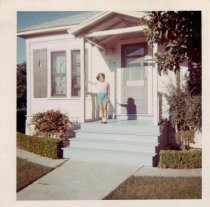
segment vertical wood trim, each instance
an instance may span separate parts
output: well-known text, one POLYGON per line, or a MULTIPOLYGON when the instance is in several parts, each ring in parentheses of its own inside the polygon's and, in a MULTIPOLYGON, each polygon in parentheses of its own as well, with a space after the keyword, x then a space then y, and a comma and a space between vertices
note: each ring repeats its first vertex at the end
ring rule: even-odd
POLYGON ((70 98, 71 92, 71 54, 70 50, 67 50, 66 53, 66 85, 67 83, 66 88, 66 94, 67 92, 66 97, 69 98, 70 98))
POLYGON ((81 118, 82 123, 86 122, 85 121, 86 114, 85 107, 85 40, 83 36, 81 39, 81 51, 80 55, 81 61, 81 90, 80 88, 81 92, 81 104, 82 108, 81 113, 82 117, 81 118))
MULTIPOLYGON (((153 122, 154 126, 157 126, 158 124, 158 93, 157 95, 158 91, 158 67, 156 62, 153 67, 153 122)), ((154 43, 153 46, 153 59, 155 54, 156 52, 157 54, 157 49, 158 47, 156 43, 154 43)))
POLYGON ((26 124, 29 122, 31 114, 31 98, 33 94, 33 90, 32 73, 32 63, 33 59, 31 58, 33 58, 30 54, 30 47, 29 42, 30 41, 26 40, 26 60, 27 66, 26 64, 27 76, 27 107, 26 122, 27 122, 25 125, 26 128, 25 131, 27 135, 30 135, 31 131, 30 133, 30 127, 26 124))

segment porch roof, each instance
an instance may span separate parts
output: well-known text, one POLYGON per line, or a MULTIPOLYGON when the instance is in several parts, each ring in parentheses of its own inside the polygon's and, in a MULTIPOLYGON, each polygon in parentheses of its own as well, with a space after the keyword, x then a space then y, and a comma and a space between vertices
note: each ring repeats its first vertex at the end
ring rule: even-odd
POLYGON ((107 30, 94 32, 89 34, 85 36, 85 39, 91 42, 101 49, 105 49, 107 46, 108 44, 109 46, 111 45, 118 40, 127 37, 128 34, 132 37, 138 36, 142 34, 142 33, 145 28, 144 26, 133 26, 135 27, 130 27, 124 28, 107 30))
POLYGON ((143 31, 146 27, 143 23, 142 18, 145 14, 142 12, 104 12, 99 15, 86 21, 79 25, 74 28, 68 30, 69 33, 72 34, 77 37, 83 37, 92 44, 96 46, 100 49, 104 49, 113 45, 115 42, 124 38, 128 38, 128 34, 130 38, 137 37, 141 35, 143 35, 143 31))
POLYGON ((69 33, 77 37, 83 37, 92 44, 96 46, 101 49, 108 47, 117 41, 126 37, 127 37, 129 33, 129 38, 136 37, 143 34, 143 26, 142 17, 146 14, 143 12, 138 12, 130 11, 124 12, 108 11, 103 12, 87 12, 83 14, 75 15, 66 18, 62 18, 51 22, 47 22, 39 25, 35 25, 18 32, 18 36, 23 38, 39 36, 55 34, 65 34, 69 33))

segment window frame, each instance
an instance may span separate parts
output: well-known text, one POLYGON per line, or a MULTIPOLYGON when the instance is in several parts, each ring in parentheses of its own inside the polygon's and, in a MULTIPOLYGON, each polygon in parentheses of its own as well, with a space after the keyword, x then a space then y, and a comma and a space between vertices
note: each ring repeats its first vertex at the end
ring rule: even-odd
MULTIPOLYGON (((67 51, 65 50, 60 50, 56 51, 51 51, 50 54, 51 61, 50 59, 51 65, 51 69, 50 67, 51 75, 51 79, 50 92, 51 98, 67 98, 67 85, 68 87, 67 78, 67 66, 68 68, 67 63, 67 51), (64 72, 65 80, 65 94, 56 94, 56 92, 54 96, 53 92, 53 82, 54 78, 53 75, 54 77, 53 70, 53 54, 57 54, 55 53, 64 53, 65 61, 65 74, 64 72)), ((62 74, 59 75, 62 76, 62 74)))

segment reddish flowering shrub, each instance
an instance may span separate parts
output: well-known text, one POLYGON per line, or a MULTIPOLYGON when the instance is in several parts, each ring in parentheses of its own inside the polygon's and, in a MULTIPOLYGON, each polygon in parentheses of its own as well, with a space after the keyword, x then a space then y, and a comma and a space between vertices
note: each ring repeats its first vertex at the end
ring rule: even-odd
POLYGON ((67 129, 69 129, 71 123, 67 115, 64 114, 59 111, 61 110, 49 110, 45 112, 40 112, 36 114, 33 115, 31 119, 29 124, 34 126, 34 135, 37 136, 54 137, 59 138, 61 137, 63 133, 65 133, 67 129))

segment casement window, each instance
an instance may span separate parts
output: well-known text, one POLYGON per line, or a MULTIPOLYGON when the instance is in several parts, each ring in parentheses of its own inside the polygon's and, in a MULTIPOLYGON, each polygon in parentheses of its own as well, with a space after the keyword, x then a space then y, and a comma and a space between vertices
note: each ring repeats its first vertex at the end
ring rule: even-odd
POLYGON ((80 50, 72 50, 71 53, 71 60, 72 66, 71 64, 72 68, 71 66, 72 71, 71 76, 72 80, 71 81, 72 85, 71 90, 71 96, 80 96, 81 82, 81 72, 80 55, 80 50))
POLYGON ((34 98, 46 98, 47 96, 47 80, 48 82, 47 75, 47 49, 35 49, 37 50, 33 50, 33 82, 34 94, 34 98))
POLYGON ((60 51, 62 52, 52 52, 51 55, 51 96, 54 97, 65 97, 66 95, 66 52, 64 51, 60 51))
MULTIPOLYGON (((71 96, 73 96, 80 97, 81 85, 81 67, 80 50, 72 50, 71 53, 71 71, 72 71, 71 75, 72 81, 71 79, 72 84, 71 91, 71 96)), ((87 78, 88 72, 88 57, 87 50, 85 50, 85 91, 87 91, 88 83, 88 76, 87 78)))

